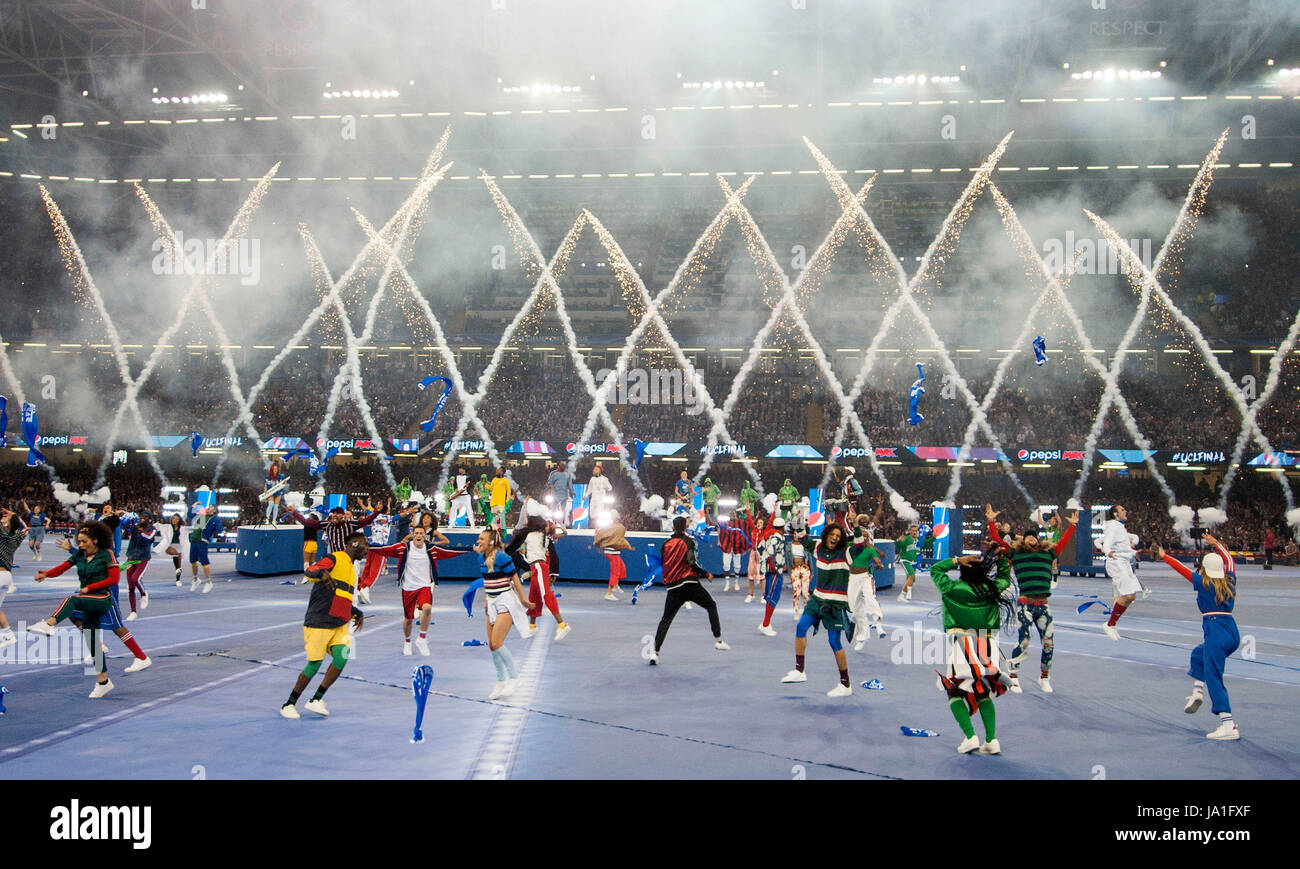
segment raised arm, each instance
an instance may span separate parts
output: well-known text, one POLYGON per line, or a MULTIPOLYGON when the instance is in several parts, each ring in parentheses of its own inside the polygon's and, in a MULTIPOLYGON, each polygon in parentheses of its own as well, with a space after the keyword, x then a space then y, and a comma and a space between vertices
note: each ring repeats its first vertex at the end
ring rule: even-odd
POLYGON ((1203 534, 1203 538, 1214 546, 1216 550, 1224 562, 1226 571, 1230 573, 1235 573, 1235 561, 1225 546, 1211 534, 1208 531, 1203 534))
POLYGON ((1193 572, 1184 565, 1165 552, 1162 547, 1157 546, 1154 553, 1156 557, 1163 561, 1190 583, 1193 579, 1193 572))
POLYGON ((1069 525, 1059 541, 1054 545, 1054 552, 1058 556, 1064 551, 1069 543, 1073 540, 1077 527, 1078 518, 1076 513, 1069 519, 1069 525))

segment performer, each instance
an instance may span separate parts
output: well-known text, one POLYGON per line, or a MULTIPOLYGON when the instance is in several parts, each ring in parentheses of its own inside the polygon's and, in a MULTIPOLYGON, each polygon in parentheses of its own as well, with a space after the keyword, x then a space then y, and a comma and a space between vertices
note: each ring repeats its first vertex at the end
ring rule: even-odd
POLYGON ((848 602, 855 621, 855 651, 862 651, 873 623, 878 636, 883 639, 887 636, 883 626, 883 612, 876 598, 873 569, 883 569, 883 563, 880 552, 872 544, 869 518, 860 514, 857 518, 858 535, 849 551, 850 567, 850 577, 848 587, 848 602))
POLYGON ((208 545, 218 537, 224 527, 216 512, 216 507, 198 509, 195 515, 195 523, 189 535, 190 547, 190 564, 193 576, 190 592, 197 590, 199 585, 198 568, 201 563, 204 571, 204 584, 201 593, 206 594, 211 592, 212 586, 208 545), (207 522, 204 521, 204 516, 208 516, 207 522))
POLYGON ((489 523, 490 517, 490 500, 491 492, 487 474, 483 472, 475 486, 474 491, 477 509, 479 513, 479 525, 486 527, 489 523))
POLYGON ((996 715, 993 698, 1006 692, 1007 686, 1001 667, 1002 658, 997 639, 1004 613, 1008 619, 1012 611, 1011 602, 1004 594, 1011 581, 1009 561, 1004 557, 1005 549, 995 544, 983 558, 973 555, 945 559, 932 566, 931 575, 942 597, 943 627, 948 641, 946 674, 939 674, 937 685, 948 694, 950 709, 965 737, 956 749, 960 753, 1000 754, 1000 744, 996 737, 996 715), (986 732, 986 741, 982 746, 974 732, 972 716, 978 710, 986 732), (956 568, 960 577, 954 580, 948 573, 956 568))
POLYGON ((454 486, 450 500, 451 508, 449 526, 455 526, 460 517, 464 515, 467 526, 473 523, 473 516, 472 493, 473 483, 464 466, 460 466, 454 480, 454 486))
MULTIPOLYGON (((266 524, 275 525, 278 520, 279 512, 282 502, 282 492, 269 497, 266 503, 266 510, 265 514, 266 524)), ((268 491, 280 483, 280 468, 278 462, 272 461, 265 479, 264 491, 268 491)))
POLYGON ((836 498, 833 513, 832 521, 842 526, 847 531, 856 519, 857 501, 863 492, 854 475, 856 470, 850 466, 841 466, 836 468, 835 475, 837 481, 836 490, 836 498))
POLYGON ((753 532, 752 537, 753 545, 750 550, 746 572, 748 583, 748 592, 744 602, 751 603, 754 599, 755 586, 763 578, 763 561, 758 546, 758 542, 770 528, 771 518, 758 506, 751 515, 753 532))
MULTIPOLYGON (((1041 646, 1039 686, 1044 693, 1054 693, 1049 680, 1054 651, 1054 624, 1049 601, 1052 588, 1052 566, 1056 558, 1072 541, 1077 528, 1078 516, 1075 510, 1070 517, 1067 529, 1054 546, 1043 543, 1034 529, 1027 530, 1017 546, 1009 547, 1011 563, 1019 589, 1016 611, 1019 627, 1018 649, 1009 660, 1010 692, 1023 693, 1018 674, 1021 663, 1027 658, 1032 629, 1037 628, 1041 646)), ((988 521, 990 538, 998 545, 1006 546, 999 533, 996 521, 998 513, 986 503, 985 516, 988 521)))
POLYGON ((445 516, 450 526, 454 513, 454 507, 452 502, 456 491, 456 484, 454 478, 449 478, 441 489, 442 501, 442 507, 437 508, 441 510, 445 508, 445 516))
POLYGON ((170 536, 166 553, 171 559, 174 567, 175 583, 177 587, 181 587, 182 565, 181 557, 183 518, 180 513, 173 513, 168 521, 170 536))
POLYGON ((694 487, 690 481, 687 470, 681 470, 679 478, 674 487, 675 506, 679 515, 689 516, 692 505, 692 499, 694 487))
POLYGON ((1197 596, 1197 605, 1202 617, 1203 642, 1191 651, 1189 673, 1193 680, 1192 694, 1186 698, 1184 711, 1192 715, 1201 707, 1207 689, 1211 699, 1211 712, 1219 716, 1219 726, 1205 737, 1214 740, 1239 740, 1240 733, 1231 711, 1229 699, 1223 680, 1227 659, 1240 645, 1239 631, 1232 612, 1235 606, 1236 592, 1235 561, 1224 545, 1206 531, 1202 538, 1216 549, 1203 557, 1200 570, 1193 572, 1157 546, 1154 554, 1192 584, 1197 596))
POLYGON ((368 511, 367 515, 357 518, 342 508, 337 506, 330 510, 324 523, 327 544, 329 553, 343 551, 348 537, 374 522, 381 512, 366 501, 358 499, 358 506, 363 510, 368 511))
POLYGON ((420 629, 414 646, 422 656, 429 656, 430 652, 427 642, 427 635, 432 609, 432 583, 436 574, 435 561, 455 557, 471 551, 467 548, 444 548, 427 541, 424 528, 416 528, 411 533, 411 540, 383 547, 371 547, 368 552, 362 576, 358 584, 358 589, 368 589, 374 582, 384 561, 391 557, 398 558, 397 579, 401 589, 403 612, 404 656, 412 656, 412 625, 418 614, 420 629))
POLYGON ((785 478, 782 486, 777 492, 778 504, 782 519, 788 523, 794 508, 795 504, 799 499, 799 495, 798 490, 794 487, 790 478, 785 478))
POLYGON ((46 531, 51 523, 49 516, 43 511, 43 506, 39 503, 33 508, 29 508, 25 499, 20 502, 22 508, 27 514, 27 540, 29 548, 33 554, 33 560, 38 562, 42 560, 40 550, 46 531))
POLYGON ((619 582, 626 578, 626 568, 621 555, 622 551, 633 549, 626 539, 626 528, 619 520, 618 511, 610 511, 611 523, 595 533, 592 540, 592 546, 600 550, 610 563, 609 585, 603 599, 611 601, 620 600, 617 596, 619 582))
POLYGON ((122 540, 121 523, 121 518, 111 503, 105 503, 100 509, 97 519, 109 528, 113 536, 112 547, 113 556, 116 561, 119 554, 122 540))
POLYGON ((594 467, 588 483, 587 491, 589 516, 595 516, 597 511, 608 506, 612 507, 613 495, 612 485, 609 479, 604 475, 602 466, 598 463, 594 467))
POLYGON ((756 534, 753 522, 745 513, 739 511, 727 521, 720 523, 718 530, 718 543, 722 553, 722 564, 724 583, 724 592, 734 589, 738 592, 740 587, 739 576, 747 570, 748 555, 752 548, 752 542, 756 534))
MULTIPOLYGON (((53 637, 53 628, 61 620, 79 615, 83 629, 89 632, 90 653, 98 668, 97 683, 89 696, 93 699, 105 696, 114 687, 108 676, 105 657, 102 653, 100 632, 101 617, 115 608, 115 601, 109 590, 119 582, 119 568, 111 552, 113 539, 112 530, 102 522, 82 522, 78 528, 77 549, 67 560, 54 568, 36 573, 35 582, 43 582, 46 578, 57 577, 73 566, 78 570, 79 593, 65 597, 52 616, 28 626, 28 632, 53 637)), ((151 661, 127 632, 123 641, 137 658, 124 672, 135 672, 151 665, 151 661)))
POLYGON ((349 622, 360 632, 364 623, 364 614, 353 603, 356 574, 354 563, 366 556, 368 545, 364 534, 354 530, 346 537, 342 548, 323 558, 308 569, 307 576, 313 585, 304 621, 303 633, 307 663, 279 712, 284 718, 300 719, 295 703, 320 668, 327 653, 331 656, 331 663, 316 692, 306 705, 307 710, 323 716, 330 715, 323 698, 326 692, 342 673, 351 652, 351 636, 348 629, 349 622))
POLYGON ((921 536, 919 526, 915 523, 910 523, 907 528, 905 534, 895 540, 897 559, 905 571, 905 583, 897 598, 901 601, 910 601, 912 596, 912 588, 916 577, 917 561, 920 549, 932 535, 921 536))
POLYGON ((569 634, 571 629, 560 613, 558 602, 551 586, 551 553, 547 538, 563 535, 564 531, 545 519, 543 506, 533 501, 536 506, 535 511, 529 511, 527 504, 523 510, 534 513, 528 516, 525 525, 514 534, 506 546, 506 552, 513 558, 518 552, 529 569, 529 603, 528 614, 532 631, 536 631, 535 620, 541 613, 544 604, 554 617, 557 625, 554 640, 559 641, 569 634))
POLYGON ((745 517, 751 520, 753 519, 756 511, 754 506, 761 500, 761 496, 757 490, 753 488, 750 480, 746 479, 743 484, 738 499, 739 503, 738 512, 744 514, 745 517))
POLYGON ((649 659, 650 665, 657 665, 664 640, 678 610, 687 602, 697 603, 706 610, 715 641, 714 648, 721 651, 729 650, 730 646, 723 641, 716 603, 698 581, 705 577, 711 582, 713 577, 703 570, 697 562, 695 540, 686 533, 687 521, 684 516, 673 519, 673 534, 661 546, 662 578, 667 591, 664 611, 656 631, 653 651, 649 659))
POLYGON ((764 599, 765 606, 764 618, 757 631, 766 636, 776 636, 777 632, 771 626, 771 618, 779 601, 789 561, 787 551, 789 543, 785 534, 784 520, 779 516, 772 518, 771 524, 759 530, 755 545, 760 561, 760 568, 764 577, 764 599))
POLYGON ((3 612, 3 601, 13 586, 12 574, 14 553, 23 540, 27 530, 18 515, 8 509, 0 508, 0 649, 17 643, 17 638, 3 612))
POLYGON ((559 518, 563 527, 569 527, 571 523, 571 509, 575 491, 574 485, 575 481, 573 474, 567 470, 565 464, 557 461, 547 478, 547 486, 550 491, 552 503, 552 509, 560 514, 559 518))
POLYGON ((511 491, 510 482, 505 475, 505 469, 498 466, 490 486, 490 507, 492 515, 492 524, 499 530, 503 529, 511 491))
POLYGON ((304 514, 295 509, 290 509, 290 515, 303 526, 304 540, 302 554, 304 565, 305 572, 315 560, 318 547, 318 537, 322 522, 315 512, 304 514))
POLYGON ((140 512, 138 522, 128 531, 127 561, 136 562, 127 567, 128 595, 131 612, 125 617, 128 621, 137 619, 136 594, 138 589, 140 596, 139 610, 143 611, 148 605, 148 596, 141 580, 151 558, 153 549, 160 536, 159 529, 154 525, 152 512, 146 510, 140 512))
POLYGON ((1120 636, 1116 628, 1117 621, 1134 601, 1142 587, 1133 570, 1134 547, 1135 537, 1131 536, 1124 525, 1128 515, 1122 505, 1114 505, 1107 510, 1100 547, 1105 556, 1105 571, 1112 581, 1114 600, 1110 617, 1103 629, 1106 635, 1113 640, 1119 640, 1120 636))
POLYGON ((791 592, 794 618, 798 619, 809 598, 812 575, 808 562, 805 542, 809 536, 806 523, 807 518, 805 509, 801 507, 796 509, 790 529, 792 540, 791 592))
POLYGON ((716 528, 718 524, 718 502, 720 498, 720 489, 712 482, 711 478, 706 477, 703 482, 702 491, 706 524, 716 528))
POLYGON ((504 644, 512 624, 516 626, 521 636, 528 639, 531 635, 527 627, 525 595, 519 581, 514 561, 504 550, 500 532, 492 527, 487 527, 479 534, 474 550, 479 555, 479 568, 483 585, 489 647, 498 678, 488 699, 494 700, 514 693, 518 684, 517 671, 511 654, 504 644))
POLYGON ((805 657, 808 630, 825 626, 840 674, 840 683, 826 693, 831 697, 847 697, 852 693, 846 657, 841 641, 841 632, 847 633, 852 640, 854 626, 848 603, 848 585, 850 577, 849 539, 843 526, 833 523, 828 523, 814 551, 817 569, 815 586, 796 628, 795 651, 795 668, 782 678, 783 683, 806 682, 805 657))

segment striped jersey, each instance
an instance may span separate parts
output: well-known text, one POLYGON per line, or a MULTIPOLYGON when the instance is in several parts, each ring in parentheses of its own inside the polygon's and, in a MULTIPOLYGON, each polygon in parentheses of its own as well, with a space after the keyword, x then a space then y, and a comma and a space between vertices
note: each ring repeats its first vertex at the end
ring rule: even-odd
POLYGON ((494 553, 490 564, 484 555, 478 554, 479 570, 484 582, 483 589, 486 595, 491 597, 511 589, 512 579, 516 572, 515 564, 510 555, 500 549, 494 553))
POLYGON ((823 600, 833 601, 847 604, 851 561, 849 555, 848 539, 842 536, 842 544, 832 551, 823 541, 819 541, 814 550, 817 570, 816 575, 816 586, 812 595, 823 600))

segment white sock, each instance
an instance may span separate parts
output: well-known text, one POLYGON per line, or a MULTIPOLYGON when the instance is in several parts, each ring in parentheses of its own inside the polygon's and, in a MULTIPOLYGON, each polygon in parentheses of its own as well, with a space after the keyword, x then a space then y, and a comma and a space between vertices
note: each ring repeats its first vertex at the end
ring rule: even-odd
POLYGON ((1219 715, 1222 724, 1230 724, 1234 723, 1233 715, 1229 712, 1220 712, 1219 715))
POLYGON ((1203 682, 1198 680, 1194 680, 1193 686, 1193 690, 1196 691, 1204 692, 1206 686, 1203 682))

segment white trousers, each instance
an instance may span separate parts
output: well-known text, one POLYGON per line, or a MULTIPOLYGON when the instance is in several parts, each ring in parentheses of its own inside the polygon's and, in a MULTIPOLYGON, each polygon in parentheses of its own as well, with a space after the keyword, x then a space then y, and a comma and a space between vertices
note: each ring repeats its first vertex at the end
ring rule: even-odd
POLYGON ((868 626, 868 615, 872 622, 879 623, 883 621, 883 612, 875 596, 874 578, 870 572, 851 573, 848 586, 848 603, 857 627, 857 631, 865 631, 868 626))

